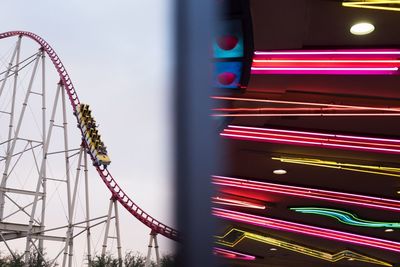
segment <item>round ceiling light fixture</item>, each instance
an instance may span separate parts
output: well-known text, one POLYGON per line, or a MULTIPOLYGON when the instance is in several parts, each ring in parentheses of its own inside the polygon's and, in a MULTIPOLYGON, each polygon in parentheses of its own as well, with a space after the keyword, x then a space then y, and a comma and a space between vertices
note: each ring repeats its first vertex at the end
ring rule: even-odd
POLYGON ((393 232, 394 230, 390 228, 386 229, 385 228, 385 232, 393 232))
POLYGON ((283 169, 277 169, 273 171, 273 173, 278 175, 282 175, 287 173, 287 171, 283 169))
POLYGON ((365 35, 370 33, 374 31, 375 28, 373 24, 366 22, 362 22, 360 23, 355 24, 350 28, 350 32, 355 35, 365 35))

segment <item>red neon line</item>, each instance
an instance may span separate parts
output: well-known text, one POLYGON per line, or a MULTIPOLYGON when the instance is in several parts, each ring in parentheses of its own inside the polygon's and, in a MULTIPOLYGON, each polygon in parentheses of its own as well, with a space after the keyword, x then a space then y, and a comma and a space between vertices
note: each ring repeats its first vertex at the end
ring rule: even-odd
POLYGON ((212 197, 212 202, 216 204, 226 205, 233 206, 248 208, 257 209, 266 209, 266 206, 261 204, 260 204, 245 200, 241 200, 233 198, 223 197, 212 197))
POLYGON ((230 250, 214 247, 213 250, 214 254, 217 255, 227 258, 232 259, 237 259, 250 261, 254 261, 256 258, 256 257, 251 255, 245 254, 230 250))
POLYGON ((384 249, 397 252, 400 252, 400 243, 388 240, 381 239, 339 231, 296 223, 292 222, 264 217, 217 208, 213 208, 213 214, 218 217, 255 225, 267 228, 287 231, 324 238, 366 246, 384 249))
POLYGON ((338 67, 335 68, 331 67, 280 67, 251 67, 251 70, 262 71, 346 71, 353 72, 351 71, 374 72, 381 71, 383 72, 398 71, 398 67, 382 68, 376 67, 358 67, 360 68, 338 67))
POLYGON ((327 107, 316 108, 312 108, 300 107, 296 108, 292 107, 294 108, 215 108, 211 110, 218 111, 228 112, 249 111, 253 112, 264 111, 329 111, 354 110, 359 110, 361 109, 347 108, 327 107))
POLYGON ((293 186, 247 180, 221 176, 213 176, 213 183, 217 185, 231 187, 254 190, 264 192, 271 192, 281 194, 313 199, 343 203, 387 210, 399 212, 400 210, 400 201, 391 199, 380 198, 355 194, 308 188, 293 186))
POLYGON ((312 68, 310 69, 318 68, 316 69, 325 68, 337 70, 340 69, 352 70, 356 69, 357 70, 367 68, 367 69, 376 70, 376 68, 380 69, 391 70, 395 70, 400 64, 396 64, 388 62, 374 63, 370 63, 364 62, 360 63, 352 62, 346 62, 340 63, 332 61, 324 62, 325 63, 315 62, 304 61, 292 62, 294 61, 280 62, 267 60, 263 62, 259 62, 253 61, 252 67, 257 68, 288 68, 290 69, 294 68, 298 69, 299 68, 304 69, 312 68))
POLYGON ((281 51, 255 51, 254 54, 255 56, 264 55, 274 56, 279 55, 334 55, 349 55, 356 56, 354 55, 374 56, 378 55, 380 56, 385 55, 396 56, 400 55, 400 51, 392 49, 383 49, 369 50, 364 50, 327 50, 311 50, 313 51, 307 50, 303 50, 281 51))
POLYGON ((310 132, 303 131, 287 130, 268 128, 262 128, 252 127, 233 125, 228 125, 228 128, 251 130, 263 132, 271 132, 290 133, 304 135, 320 136, 327 137, 345 138, 352 139, 359 139, 375 141, 388 142, 400 143, 399 139, 380 138, 372 137, 367 137, 357 136, 343 135, 329 134, 310 132))
POLYGON ((333 62, 338 63, 400 63, 400 60, 387 60, 383 59, 379 60, 378 59, 372 60, 346 59, 342 60, 326 59, 312 59, 314 60, 306 59, 257 59, 253 59, 254 64, 255 63, 304 63, 329 63, 333 62))
POLYGON ((213 96, 210 98, 219 100, 240 101, 251 102, 272 103, 280 104, 299 105, 315 106, 330 107, 347 108, 351 108, 363 110, 369 110, 390 111, 400 111, 400 107, 395 108, 391 107, 375 107, 361 106, 347 105, 329 104, 309 102, 290 101, 282 100, 265 99, 245 98, 234 97, 218 96, 213 96))

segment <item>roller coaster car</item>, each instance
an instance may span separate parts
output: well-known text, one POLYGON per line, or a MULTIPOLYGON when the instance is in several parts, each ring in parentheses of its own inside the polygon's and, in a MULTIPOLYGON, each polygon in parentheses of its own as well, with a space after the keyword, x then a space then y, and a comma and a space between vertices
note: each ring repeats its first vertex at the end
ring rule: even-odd
POLYGON ((79 122, 78 126, 82 129, 85 141, 88 146, 88 149, 93 156, 93 165, 98 166, 102 166, 107 167, 111 162, 107 153, 106 147, 105 147, 103 142, 101 141, 101 137, 97 129, 96 122, 91 114, 91 110, 89 109, 89 105, 85 104, 79 104, 76 109, 75 115, 78 117, 78 122, 79 122))

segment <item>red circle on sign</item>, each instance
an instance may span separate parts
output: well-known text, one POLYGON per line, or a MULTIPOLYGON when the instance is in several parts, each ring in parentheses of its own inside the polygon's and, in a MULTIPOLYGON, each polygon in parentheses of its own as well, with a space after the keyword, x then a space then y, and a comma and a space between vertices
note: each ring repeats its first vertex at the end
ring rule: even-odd
POLYGON ((218 82, 222 84, 223 85, 228 85, 233 83, 236 77, 237 76, 233 73, 229 72, 225 72, 218 75, 218 82))
POLYGON ((226 50, 230 50, 234 48, 238 43, 239 39, 235 36, 231 35, 226 35, 218 37, 217 42, 218 45, 221 49, 226 50))

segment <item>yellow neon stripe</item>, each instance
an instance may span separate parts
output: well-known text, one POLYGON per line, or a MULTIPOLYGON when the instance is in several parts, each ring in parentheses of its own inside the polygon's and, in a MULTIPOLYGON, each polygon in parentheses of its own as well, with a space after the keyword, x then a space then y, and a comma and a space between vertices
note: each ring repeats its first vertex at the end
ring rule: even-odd
POLYGON ((299 253, 331 262, 336 262, 343 259, 351 259, 364 262, 385 266, 394 266, 387 262, 383 261, 363 255, 357 253, 349 250, 345 250, 334 254, 314 249, 297 244, 292 243, 281 240, 271 237, 264 236, 235 228, 231 228, 227 233, 222 236, 216 236, 216 243, 224 246, 233 247, 240 243, 245 238, 259 242, 279 247, 299 253), (239 233, 240 235, 235 241, 231 242, 223 240, 233 232, 239 233))
POLYGON ((279 157, 272 157, 273 160, 278 160, 282 162, 289 163, 305 165, 337 169, 352 171, 357 172, 367 173, 380 175, 396 177, 400 177, 400 168, 388 167, 382 166, 364 165, 360 165, 347 163, 343 163, 330 161, 326 161, 315 159, 290 158, 279 157))
POLYGON ((400 8, 391 7, 385 6, 378 6, 376 5, 391 4, 400 4, 400 1, 381 1, 377 0, 379 1, 375 1, 355 2, 344 2, 343 1, 342 6, 347 7, 360 8, 373 9, 391 11, 400 11, 400 8))

